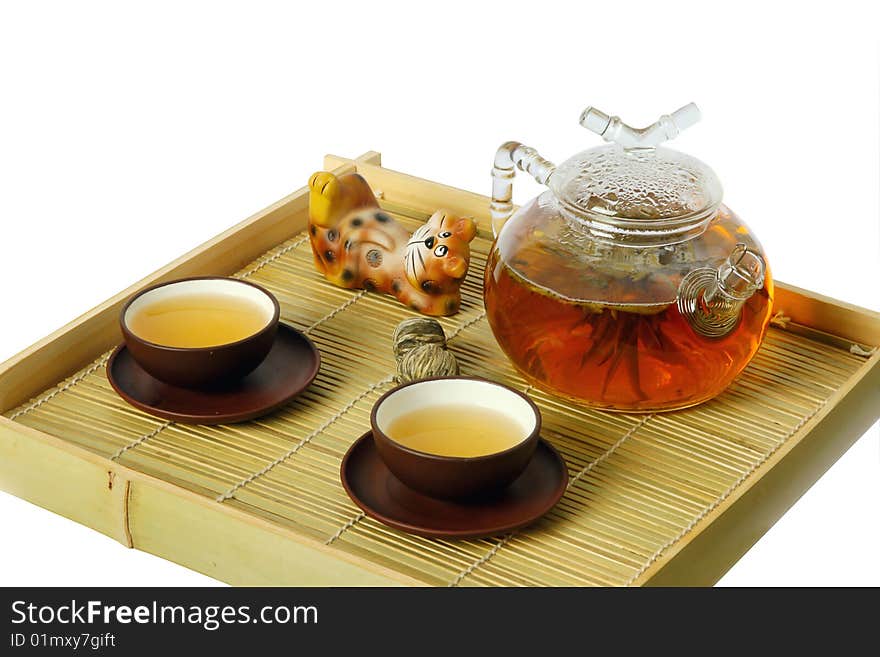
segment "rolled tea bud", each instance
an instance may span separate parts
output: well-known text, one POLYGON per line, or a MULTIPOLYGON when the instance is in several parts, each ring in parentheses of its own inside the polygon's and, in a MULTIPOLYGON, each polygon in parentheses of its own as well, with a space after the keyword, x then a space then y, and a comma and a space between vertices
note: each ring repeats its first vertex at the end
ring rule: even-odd
POLYGON ((446 338, 441 324, 435 319, 424 317, 416 317, 402 321, 395 330, 392 339, 393 349, 397 364, 398 373, 396 379, 399 384, 436 376, 454 376, 459 374, 459 368, 455 355, 446 349, 446 338))
POLYGON ((392 338, 392 342, 395 358, 399 361, 403 355, 419 345, 430 344, 435 344, 445 348, 446 344, 446 337, 441 325, 436 319, 425 317, 415 317, 401 321, 396 328, 392 338))
POLYGON ((454 354, 438 344, 430 343, 419 345, 405 353, 398 361, 398 373, 396 378, 398 383, 405 383, 431 377, 444 376, 455 376, 459 374, 459 366, 454 354))

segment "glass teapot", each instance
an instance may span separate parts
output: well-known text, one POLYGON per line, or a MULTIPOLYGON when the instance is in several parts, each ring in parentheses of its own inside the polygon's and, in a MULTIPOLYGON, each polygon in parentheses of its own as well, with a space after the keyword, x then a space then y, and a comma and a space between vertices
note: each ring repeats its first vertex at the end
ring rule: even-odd
POLYGON ((639 412, 677 409, 700 403, 720 393, 756 354, 771 316, 773 285, 762 247, 742 220, 721 202, 723 190, 714 172, 698 159, 659 145, 699 120, 698 108, 691 103, 646 128, 636 129, 592 107, 582 113, 581 124, 611 143, 583 151, 557 166, 541 157, 536 150, 514 141, 501 145, 494 160, 491 216, 496 237, 485 271, 484 297, 489 323, 503 351, 532 384, 562 396, 608 410, 639 412), (511 202, 513 178, 518 167, 549 188, 514 212, 511 202))

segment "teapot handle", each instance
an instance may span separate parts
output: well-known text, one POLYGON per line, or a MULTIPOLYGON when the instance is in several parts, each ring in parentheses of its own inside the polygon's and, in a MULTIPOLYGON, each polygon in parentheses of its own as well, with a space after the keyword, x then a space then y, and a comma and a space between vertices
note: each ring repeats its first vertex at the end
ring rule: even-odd
POLYGON ((497 237, 504 223, 509 219, 513 212, 512 195, 513 183, 516 168, 526 172, 533 176, 540 183, 545 185, 556 168, 556 165, 540 156, 535 149, 514 141, 510 141, 501 145, 496 153, 492 174, 493 183, 490 210, 493 234, 497 237))

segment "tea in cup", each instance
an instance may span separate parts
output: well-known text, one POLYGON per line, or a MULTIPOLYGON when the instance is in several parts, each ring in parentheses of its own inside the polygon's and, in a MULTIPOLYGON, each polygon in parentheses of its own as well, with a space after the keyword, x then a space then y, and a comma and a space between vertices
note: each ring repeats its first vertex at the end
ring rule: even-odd
POLYGON ((258 366, 270 351, 276 335, 280 314, 280 306, 274 296, 262 287, 249 282, 229 278, 204 277, 178 280, 153 286, 138 293, 127 302, 121 311, 120 324, 126 345, 132 356, 145 371, 163 382, 184 387, 202 387, 226 383, 244 377, 258 366))
POLYGON ((400 386, 382 396, 374 406, 371 417, 373 437, 379 455, 392 473, 407 486, 428 495, 443 498, 463 498, 502 489, 516 479, 525 469, 537 446, 541 424, 540 411, 529 398, 504 385, 485 380, 465 377, 446 377, 421 380, 400 386))

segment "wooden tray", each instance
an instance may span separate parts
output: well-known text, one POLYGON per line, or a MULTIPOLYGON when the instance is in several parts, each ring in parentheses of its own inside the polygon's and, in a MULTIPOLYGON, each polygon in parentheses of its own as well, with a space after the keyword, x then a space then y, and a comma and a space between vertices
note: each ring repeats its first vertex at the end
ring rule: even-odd
MULTIPOLYGON (((449 541, 424 539, 397 532, 367 518, 349 501, 338 479, 339 462, 351 442, 366 430, 371 403, 392 384, 391 329, 411 312, 390 298, 332 287, 315 273, 306 235, 307 189, 301 189, 143 280, 0 366, 0 488, 133 546, 234 584, 360 585, 595 585, 710 584, 716 581, 876 419, 880 410, 880 315, 778 283, 776 321, 757 357, 731 388, 712 402, 675 413, 632 416, 571 407, 546 394, 530 392, 543 411, 546 436, 566 458, 572 480, 563 500, 546 518, 527 530, 487 540, 449 541), (110 351, 120 340, 116 320, 121 303, 136 290, 155 281, 206 274, 240 276, 269 287, 281 300, 283 320, 307 332, 321 350, 325 362, 317 380, 300 398, 272 416, 244 424, 211 427, 184 426, 152 418, 126 405, 110 388, 103 369, 110 351)), ((481 297, 481 274, 490 243, 487 198, 381 168, 379 154, 368 153, 355 161, 328 156, 324 166, 338 174, 356 170, 367 178, 387 210, 413 227, 439 206, 475 217, 481 226, 460 314, 442 321, 464 370, 527 388, 498 348, 485 321, 481 297)))

